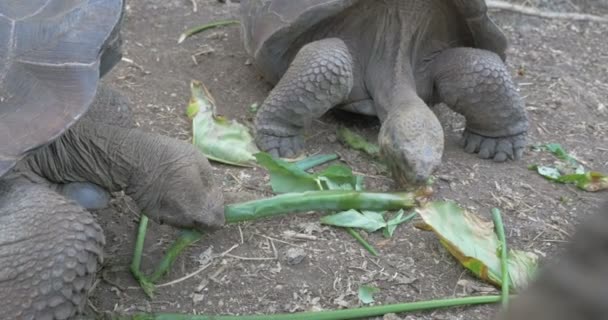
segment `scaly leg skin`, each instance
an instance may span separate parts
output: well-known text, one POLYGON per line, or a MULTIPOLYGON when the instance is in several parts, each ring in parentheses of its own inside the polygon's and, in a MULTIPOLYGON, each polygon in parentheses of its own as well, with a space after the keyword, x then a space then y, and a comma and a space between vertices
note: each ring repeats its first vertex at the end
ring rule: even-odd
POLYGON ((156 268, 152 275, 147 278, 141 270, 141 259, 143 252, 144 242, 147 229, 148 219, 145 215, 141 215, 132 262, 130 270, 146 294, 151 298, 153 298, 154 290, 154 283, 167 273, 171 268, 174 262, 184 249, 201 239, 201 235, 199 232, 191 230, 182 230, 179 237, 172 245, 156 268))
MULTIPOLYGON (((119 92, 105 85, 100 85, 95 98, 92 104, 84 118, 89 120, 127 128, 133 128, 134 122, 129 100, 119 92)), ((61 184, 57 184, 51 187, 67 198, 75 201, 87 209, 102 209, 108 206, 111 198, 110 193, 98 185, 84 181, 61 184)))
POLYGON ((297 156, 303 148, 303 132, 312 120, 320 117, 333 107, 343 102, 348 96, 353 86, 353 60, 346 45, 341 39, 329 38, 310 43, 304 46, 295 57, 289 68, 264 102, 256 117, 256 143, 261 150, 268 152, 274 156, 291 158, 297 156))
POLYGON ((3 319, 69 319, 82 314, 86 305, 88 291, 92 286, 98 266, 102 261, 104 239, 103 232, 90 213, 43 185, 33 183, 19 177, 13 178, 4 176, 0 183, 0 302, 0 311, 3 319))
POLYGON ((528 128, 528 121, 523 101, 515 87, 505 65, 499 56, 489 51, 471 48, 455 48, 445 50, 436 59, 433 66, 433 75, 440 99, 455 111, 465 116, 466 120, 466 127, 461 143, 467 153, 477 153, 480 158, 487 159, 493 159, 498 162, 503 162, 508 159, 517 160, 521 158, 526 144, 526 135, 528 128))

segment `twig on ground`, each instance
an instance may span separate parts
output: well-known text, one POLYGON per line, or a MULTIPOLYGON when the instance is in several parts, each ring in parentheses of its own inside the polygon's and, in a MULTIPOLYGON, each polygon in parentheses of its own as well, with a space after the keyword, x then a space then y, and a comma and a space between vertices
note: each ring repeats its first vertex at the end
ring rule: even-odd
MULTIPOLYGON (((208 268, 212 263, 213 262, 210 262, 197 270, 185 276, 180 278, 163 284, 157 285, 156 284, 157 289, 159 287, 163 287, 173 285, 184 281, 198 274, 208 268)), ((238 244, 234 244, 231 248, 215 257, 221 257, 229 255, 229 253, 237 247, 238 247, 238 244)))
POLYGON ((522 5, 514 4, 498 0, 488 0, 487 3, 488 8, 506 10, 523 14, 528 15, 551 19, 558 19, 582 21, 608 22, 608 17, 579 13, 566 12, 544 11, 531 7, 522 5))

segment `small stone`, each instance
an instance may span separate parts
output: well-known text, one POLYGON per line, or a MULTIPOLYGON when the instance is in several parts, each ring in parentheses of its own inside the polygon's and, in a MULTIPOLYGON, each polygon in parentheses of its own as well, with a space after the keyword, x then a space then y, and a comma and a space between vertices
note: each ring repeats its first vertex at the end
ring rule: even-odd
POLYGON ((292 247, 286 251, 285 257, 288 265, 296 265, 302 262, 302 261, 306 256, 304 249, 296 247, 292 247))
POLYGON ((337 141, 337 136, 334 134, 329 134, 327 137, 327 141, 330 143, 336 143, 337 141))
POLYGON ((392 313, 387 313, 389 314, 385 314, 382 319, 385 320, 402 320, 402 318, 398 317, 396 314, 392 313))

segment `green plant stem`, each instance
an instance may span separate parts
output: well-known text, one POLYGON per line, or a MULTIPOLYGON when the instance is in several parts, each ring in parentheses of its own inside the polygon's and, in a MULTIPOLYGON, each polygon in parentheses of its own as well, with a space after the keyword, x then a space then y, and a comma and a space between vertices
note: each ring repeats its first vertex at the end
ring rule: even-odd
POLYGON ((146 277, 141 271, 141 261, 142 257, 145 238, 147 230, 148 221, 148 217, 141 213, 139 224, 137 236, 131 265, 130 269, 133 276, 138 282, 146 294, 151 298, 153 297, 154 286, 146 277))
POLYGON ((149 281, 153 283, 159 280, 166 272, 170 270, 174 262, 184 249, 201 239, 202 234, 196 231, 190 230, 182 230, 178 239, 174 242, 161 261, 153 273, 149 278, 149 281))
MULTIPOLYGON (((395 210, 403 208, 410 208, 416 205, 415 195, 411 193, 385 193, 346 191, 312 191, 300 193, 288 193, 265 199, 261 199, 237 204, 233 204, 225 206, 226 223, 235 223, 291 213, 314 211, 339 211, 352 209, 365 210, 395 210)), ((153 283, 159 280, 171 267, 175 260, 186 247, 200 239, 201 235, 195 231, 183 230, 181 235, 173 244, 150 277, 146 277, 140 270, 141 258, 148 220, 148 218, 142 215, 137 238, 135 251, 131 268, 132 273, 148 296, 152 298, 154 289, 153 283)), ((376 251, 357 234, 360 239, 356 239, 373 254, 377 255, 376 251)))
POLYGON ((173 263, 183 250, 193 243, 199 240, 202 235, 196 231, 186 230, 182 230, 179 237, 172 245, 156 268, 152 275, 148 277, 141 270, 141 262, 149 218, 142 214, 140 220, 132 262, 130 269, 135 279, 137 280, 148 297, 153 298, 155 288, 154 283, 157 281, 172 267, 173 263))
POLYGON ((178 44, 182 42, 187 38, 191 36, 206 30, 209 29, 221 26, 241 23, 240 22, 239 20, 221 20, 223 21, 218 21, 203 25, 191 28, 181 34, 178 40, 178 44))
POLYGON ((500 301, 501 296, 480 296, 476 297, 469 297, 416 302, 387 305, 338 310, 315 312, 307 312, 288 314, 262 315, 242 316, 218 316, 175 314, 139 314, 128 316, 113 316, 112 320, 342 320, 381 316, 390 313, 401 313, 459 306, 495 303, 500 301))
POLYGON ((338 155, 334 154, 323 154, 325 155, 320 155, 312 156, 297 162, 295 164, 298 168, 304 171, 311 169, 315 167, 334 160, 338 159, 338 155))
POLYGON ((502 289, 501 300, 503 308, 506 308, 508 304, 509 294, 510 281, 509 277, 508 258, 508 252, 504 226, 501 216, 501 211, 497 208, 492 208, 492 215, 497 235, 501 244, 500 250, 501 258, 501 271, 502 275, 501 288, 502 289))
POLYGON ((353 237, 369 252, 374 256, 378 256, 378 253, 373 246, 366 241, 360 234, 360 233, 353 229, 354 228, 346 227, 347 232, 353 237))
POLYGON ((368 210, 372 211, 395 210, 405 208, 413 208, 416 204, 415 195, 412 193, 387 193, 373 192, 339 191, 310 191, 299 193, 287 193, 264 199, 255 200, 237 204, 233 204, 225 206, 225 215, 227 223, 234 223, 299 212, 318 211, 340 211, 353 209, 358 210, 368 210))

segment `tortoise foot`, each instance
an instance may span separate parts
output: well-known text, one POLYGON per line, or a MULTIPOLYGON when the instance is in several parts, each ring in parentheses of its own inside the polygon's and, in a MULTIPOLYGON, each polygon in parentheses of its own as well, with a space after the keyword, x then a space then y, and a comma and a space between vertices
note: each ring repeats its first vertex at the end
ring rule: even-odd
POLYGON ((526 138, 524 133, 512 136, 500 137, 487 137, 465 130, 460 143, 461 145, 467 153, 477 153, 480 159, 492 159, 497 162, 503 162, 509 160, 521 160, 526 143, 526 138))
POLYGON ((263 151, 267 152, 275 157, 294 158, 298 156, 302 150, 304 146, 303 138, 301 135, 289 136, 286 137, 276 136, 268 134, 258 133, 256 140, 258 147, 263 151))

